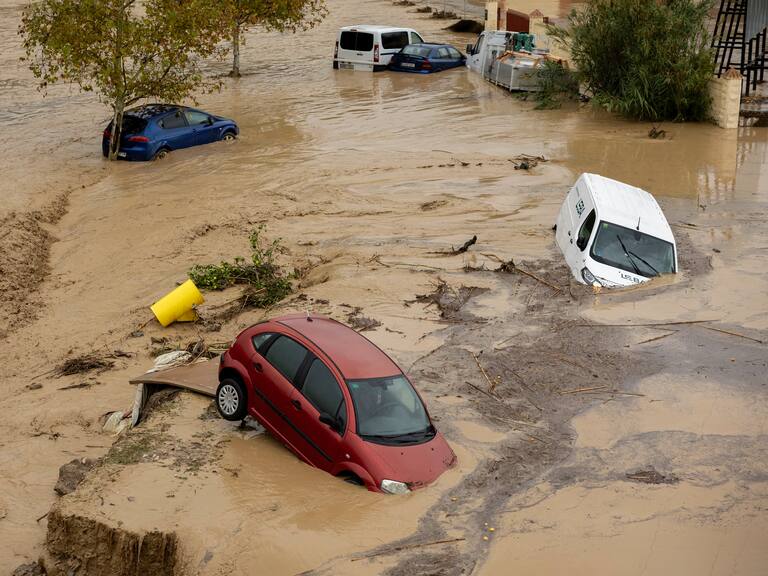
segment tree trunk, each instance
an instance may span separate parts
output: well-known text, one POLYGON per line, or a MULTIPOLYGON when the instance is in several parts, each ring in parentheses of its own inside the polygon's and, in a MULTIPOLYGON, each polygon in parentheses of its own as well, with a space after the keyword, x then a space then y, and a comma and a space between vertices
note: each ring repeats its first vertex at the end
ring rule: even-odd
POLYGON ((124 110, 125 106, 122 97, 115 102, 114 107, 109 152, 108 160, 115 160, 119 151, 120 138, 121 138, 124 110))
POLYGON ((125 86, 123 80, 122 42, 124 21, 126 16, 125 10, 125 6, 121 6, 118 10, 116 21, 116 37, 112 55, 113 59, 112 82, 120 87, 118 96, 113 104, 113 117, 108 159, 111 161, 117 159, 120 144, 124 111, 125 107, 125 86))
POLYGON ((240 66, 240 26, 237 22, 234 26, 232 36, 233 62, 233 67, 230 73, 231 77, 241 77, 240 66))

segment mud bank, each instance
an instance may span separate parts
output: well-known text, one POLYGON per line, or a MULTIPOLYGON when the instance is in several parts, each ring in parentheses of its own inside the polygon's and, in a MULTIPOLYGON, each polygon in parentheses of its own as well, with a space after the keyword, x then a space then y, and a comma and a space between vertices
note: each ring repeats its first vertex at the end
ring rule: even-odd
POLYGON ((36 320, 42 304, 35 294, 50 272, 49 260, 50 254, 50 245, 56 240, 50 231, 51 227, 58 223, 67 210, 69 192, 59 196, 42 210, 23 213, 11 212, 0 220, 0 267, 0 291, 3 295, 3 304, 0 308, 0 339, 6 338, 16 327, 36 320))
POLYGON ((177 563, 177 536, 173 533, 149 532, 140 534, 108 526, 92 519, 66 513, 61 507, 55 507, 48 516, 47 550, 54 560, 47 564, 47 573, 52 576, 77 573, 99 576, 132 576, 136 574, 149 574, 161 576, 174 576, 179 573, 174 569, 177 563))

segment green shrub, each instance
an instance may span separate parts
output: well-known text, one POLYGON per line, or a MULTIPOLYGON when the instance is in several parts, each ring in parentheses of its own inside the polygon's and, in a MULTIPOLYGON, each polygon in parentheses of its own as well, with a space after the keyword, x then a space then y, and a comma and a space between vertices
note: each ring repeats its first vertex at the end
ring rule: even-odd
POLYGON ((194 265, 189 272, 189 277, 199 288, 209 290, 221 290, 237 284, 249 285, 246 301, 248 305, 258 307, 269 306, 281 300, 292 291, 290 276, 284 273, 275 262, 275 256, 283 250, 280 239, 275 239, 264 247, 262 237, 265 226, 261 225, 250 234, 251 257, 250 261, 238 256, 231 262, 223 261, 219 264, 194 265))
POLYGON ((560 108, 564 100, 574 100, 578 98, 579 90, 579 85, 575 74, 558 62, 550 61, 544 61, 537 77, 539 89, 534 96, 537 103, 536 109, 555 109, 560 108))
POLYGON ((580 80, 592 95, 595 102, 609 111, 644 120, 705 120, 708 115, 710 100, 707 87, 713 71, 707 31, 708 14, 714 0, 588 0, 581 9, 572 11, 569 17, 570 28, 550 27, 550 33, 569 48, 580 80))

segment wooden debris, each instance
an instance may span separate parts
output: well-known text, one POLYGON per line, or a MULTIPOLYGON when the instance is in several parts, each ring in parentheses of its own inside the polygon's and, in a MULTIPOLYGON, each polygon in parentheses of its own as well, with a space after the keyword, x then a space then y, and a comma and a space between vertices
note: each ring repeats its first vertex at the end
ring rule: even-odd
POLYGON ((694 320, 682 321, 660 322, 644 323, 632 324, 590 324, 586 323, 580 324, 574 324, 575 327, 588 327, 592 328, 599 327, 652 327, 662 326, 685 325, 700 324, 710 322, 715 322, 720 320, 718 319, 707 319, 703 320, 694 320))
POLYGON ((67 390, 85 388, 90 388, 93 384, 89 382, 81 382, 83 383, 74 384, 58 388, 58 390, 67 390))
POLYGON ((431 546, 459 542, 467 540, 463 537, 458 537, 460 538, 447 539, 421 543, 407 545, 397 546, 384 550, 351 559, 352 562, 379 556, 384 555, 391 554, 402 551, 407 550, 431 546))
POLYGON ((475 385, 468 381, 464 382, 471 387, 479 392, 492 398, 498 401, 502 400, 497 396, 492 393, 485 390, 475 385))
POLYGON ((519 273, 527 276, 549 287, 558 293, 562 293, 563 289, 545 280, 533 273, 523 269, 516 265, 512 259, 505 261, 493 254, 482 253, 485 256, 495 260, 502 264, 494 271, 498 272, 519 273))
POLYGON ((710 326, 706 326, 702 324, 700 327, 709 330, 733 336, 749 340, 761 344, 766 343, 762 340, 761 340, 748 336, 739 333, 726 330, 710 326))
POLYGON ((604 390, 609 387, 606 385, 601 385, 599 386, 589 387, 563 391, 559 392, 560 395, 564 395, 573 394, 592 391, 599 390, 604 390))
POLYGON ((467 252, 468 248, 477 243, 477 236, 473 234, 473 237, 468 240, 461 246, 457 249, 452 249, 451 254, 455 255, 467 252))
POLYGON ((636 345, 639 345, 648 343, 660 340, 678 332, 680 330, 672 330, 668 332, 668 333, 638 342, 636 345))
POLYGON ((479 361, 479 356, 473 353, 471 353, 478 367, 486 380, 488 384, 488 391, 492 394, 495 387, 495 384, 491 380, 479 361))

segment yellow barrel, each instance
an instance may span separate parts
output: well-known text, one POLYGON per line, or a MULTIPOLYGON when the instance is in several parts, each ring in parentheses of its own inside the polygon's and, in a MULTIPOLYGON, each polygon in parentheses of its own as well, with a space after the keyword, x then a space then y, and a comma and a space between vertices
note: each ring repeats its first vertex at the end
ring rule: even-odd
POLYGON ((155 316, 162 326, 167 326, 189 313, 195 305, 203 304, 204 298, 192 280, 188 280, 159 300, 152 305, 151 309, 155 316))

